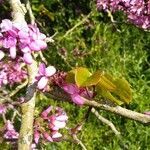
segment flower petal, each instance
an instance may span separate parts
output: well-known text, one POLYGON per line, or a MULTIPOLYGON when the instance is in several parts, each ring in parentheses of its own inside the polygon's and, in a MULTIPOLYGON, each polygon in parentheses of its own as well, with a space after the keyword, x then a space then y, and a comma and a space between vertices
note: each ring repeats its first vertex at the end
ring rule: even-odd
POLYGON ((50 142, 53 142, 53 140, 49 134, 45 132, 43 134, 44 138, 50 142))
POLYGON ((71 96, 72 100, 75 104, 79 105, 83 105, 84 104, 84 100, 83 97, 82 97, 78 94, 74 94, 72 95, 71 96))
POLYGON ((56 121, 53 121, 54 126, 58 128, 64 128, 66 125, 66 123, 62 121, 54 120, 56 121))
POLYGON ((65 91, 70 94, 74 94, 79 92, 79 90, 76 85, 72 84, 67 84, 63 85, 64 92, 65 91))
POLYGON ((56 131, 57 132, 52 133, 52 138, 58 138, 62 137, 62 134, 56 131))
POLYGON ((16 47, 14 46, 15 47, 10 47, 10 55, 12 59, 15 59, 16 57, 16 47))
POLYGON ((5 55, 5 53, 4 52, 0 50, 0 61, 5 55))
POLYGON ((41 113, 41 116, 44 118, 46 118, 52 109, 52 106, 49 106, 48 108, 41 113))
POLYGON ((25 63, 30 64, 32 64, 33 61, 32 56, 30 53, 24 53, 23 60, 24 58, 25 63))
POLYGON ((6 19, 2 20, 2 23, 0 24, 1 32, 5 32, 11 30, 12 28, 12 22, 10 20, 6 19))
POLYGON ((48 82, 48 78, 44 76, 45 77, 42 77, 38 82, 38 86, 37 84, 38 89, 40 89, 41 90, 45 88, 48 82))
POLYGON ((56 117, 56 120, 59 121, 64 121, 68 120, 68 116, 66 115, 58 115, 60 116, 56 117))
POLYGON ((34 132, 34 140, 37 145, 40 137, 40 134, 37 130, 35 131, 34 132))
POLYGON ((45 70, 45 74, 48 78, 49 77, 55 74, 56 70, 55 67, 51 66, 50 66, 46 68, 45 70))
POLYGON ((41 63, 39 66, 39 74, 41 75, 45 75, 45 71, 46 67, 44 63, 41 63))

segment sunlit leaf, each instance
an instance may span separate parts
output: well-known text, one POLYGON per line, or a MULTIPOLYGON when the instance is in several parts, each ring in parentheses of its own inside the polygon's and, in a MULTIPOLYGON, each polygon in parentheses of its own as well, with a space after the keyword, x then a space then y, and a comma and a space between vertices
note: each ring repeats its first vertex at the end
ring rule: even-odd
POLYGON ((109 91, 114 91, 116 88, 115 84, 110 81, 112 80, 108 80, 105 76, 101 76, 101 77, 97 85, 97 86, 101 86, 100 87, 105 89, 109 91))
POLYGON ((87 68, 79 67, 80 68, 76 68, 75 71, 75 81, 78 87, 79 86, 80 87, 81 85, 82 87, 82 85, 91 75, 91 74, 88 70, 87 68))
POLYGON ((121 100, 127 103, 129 103, 132 99, 132 92, 130 86, 130 85, 126 80, 122 78, 123 79, 117 79, 115 80, 115 84, 117 87, 115 91, 114 92, 115 94, 119 96, 121 100))
POLYGON ((101 77, 103 74, 103 72, 101 71, 97 71, 87 79, 82 85, 85 86, 89 86, 96 85, 99 81, 101 77))
POLYGON ((107 99, 108 100, 109 100, 116 103, 116 104, 121 105, 123 104, 123 102, 115 98, 112 94, 110 94, 112 93, 107 90, 98 86, 96 88, 98 94, 107 99))

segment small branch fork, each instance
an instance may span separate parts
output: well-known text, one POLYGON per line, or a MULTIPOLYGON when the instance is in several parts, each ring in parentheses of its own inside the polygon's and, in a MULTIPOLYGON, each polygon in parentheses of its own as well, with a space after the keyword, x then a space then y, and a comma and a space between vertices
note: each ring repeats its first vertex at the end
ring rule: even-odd
POLYGON ((97 112, 95 108, 92 108, 91 111, 97 118, 105 124, 109 126, 116 135, 119 136, 120 134, 119 130, 118 132, 117 130, 113 123, 102 116, 98 113, 98 110, 97 112))

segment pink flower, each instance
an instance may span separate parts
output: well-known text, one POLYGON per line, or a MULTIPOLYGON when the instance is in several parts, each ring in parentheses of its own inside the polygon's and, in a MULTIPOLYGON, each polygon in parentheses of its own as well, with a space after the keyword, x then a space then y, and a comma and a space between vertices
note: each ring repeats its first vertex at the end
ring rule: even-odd
POLYGON ((6 111, 6 106, 5 106, 1 104, 0 107, 0 114, 4 114, 6 111))
POLYGON ((38 83, 37 87, 39 87, 37 88, 41 90, 45 88, 48 82, 48 77, 49 77, 55 74, 56 70, 53 66, 48 66, 47 69, 44 63, 41 63, 39 66, 39 72, 38 73, 39 75, 37 77, 38 83))
POLYGON ((11 61, 7 60, 7 62, 2 61, 1 63, 0 61, 0 87, 4 85, 7 85, 9 83, 11 85, 15 84, 13 83, 18 83, 27 78, 27 74, 26 70, 22 69, 21 64, 20 66, 21 60, 17 60, 17 58, 15 61, 11 61))
POLYGON ((84 90, 83 89, 79 89, 75 84, 64 84, 62 87, 66 93, 67 92, 69 94, 70 94, 72 101, 78 105, 83 105, 84 104, 84 100, 81 95, 82 94, 84 90))
MULTIPOLYGON (((2 23, 0 25, 0 46, 4 47, 4 48, 9 50, 10 56, 13 60, 14 59, 17 57, 17 53, 20 54, 20 50, 23 54, 23 59, 25 63, 30 64, 34 61, 33 60, 32 55, 31 56, 32 51, 40 51, 47 48, 46 37, 43 33, 41 33, 36 25, 29 25, 22 23, 14 23, 11 21, 7 19, 3 20, 2 19, 2 23), (19 53, 17 52, 19 49, 19 53)), ((0 57, 0 61, 2 58, 4 57, 0 57)), ((21 57, 22 57, 22 56, 18 56, 21 57)), ((7 54, 7 51, 6 52, 7 54)))
POLYGON ((9 119, 6 123, 5 127, 6 129, 6 131, 4 135, 4 138, 9 139, 18 139, 19 135, 19 133, 15 131, 14 127, 12 123, 11 121, 10 123, 9 119))
POLYGON ((53 142, 53 140, 51 136, 46 132, 44 132, 43 135, 46 140, 50 142, 53 142))
POLYGON ((36 129, 34 132, 34 140, 37 145, 38 143, 40 138, 40 134, 36 129))
POLYGON ((1 60, 5 55, 4 52, 0 50, 0 62, 1 60))

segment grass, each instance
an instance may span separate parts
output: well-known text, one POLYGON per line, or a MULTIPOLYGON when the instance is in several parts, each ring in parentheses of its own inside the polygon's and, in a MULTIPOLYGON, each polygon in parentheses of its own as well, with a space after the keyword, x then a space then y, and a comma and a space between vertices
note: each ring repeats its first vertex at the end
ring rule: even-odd
MULTIPOLYGON (((98 70, 98 69, 107 71, 114 75, 119 76, 125 77, 129 81, 132 86, 133 92, 133 101, 127 106, 123 106, 132 110, 141 112, 148 111, 150 107, 149 97, 150 97, 149 69, 150 65, 149 64, 148 59, 150 55, 149 48, 150 40, 149 33, 144 31, 129 24, 117 24, 116 27, 108 20, 104 22, 101 17, 107 18, 106 14, 101 14, 95 11, 92 16, 87 21, 87 22, 78 27, 69 35, 61 41, 58 40, 65 32, 60 32, 56 37, 56 43, 53 45, 51 45, 47 54, 45 54, 50 63, 56 66, 62 70, 68 70, 72 67, 80 66, 84 66, 88 68, 92 71, 98 70), (63 56, 59 53, 61 48, 65 48, 67 55, 63 56), (79 53, 84 55, 75 56, 75 50, 78 50, 79 53), (121 31, 118 32, 116 28, 121 31)), ((113 122, 119 131, 121 132, 122 138, 118 139, 110 129, 109 127, 103 124, 91 113, 83 129, 79 135, 79 137, 86 146, 88 150, 120 150, 124 149, 131 150, 146 150, 150 149, 150 128, 134 121, 129 120, 125 118, 99 110, 101 114, 113 122)), ((85 112, 85 108, 78 108, 78 106, 71 106, 69 103, 67 106, 62 104, 68 113, 69 114, 70 122, 72 121, 77 123, 79 119, 83 116, 85 112)), ((79 145, 68 142, 64 142, 60 143, 50 144, 45 148, 50 149, 52 148, 57 150, 61 149, 65 149, 80 150, 81 148, 79 145)), ((76 20, 74 25, 82 20, 80 15, 76 20)))

